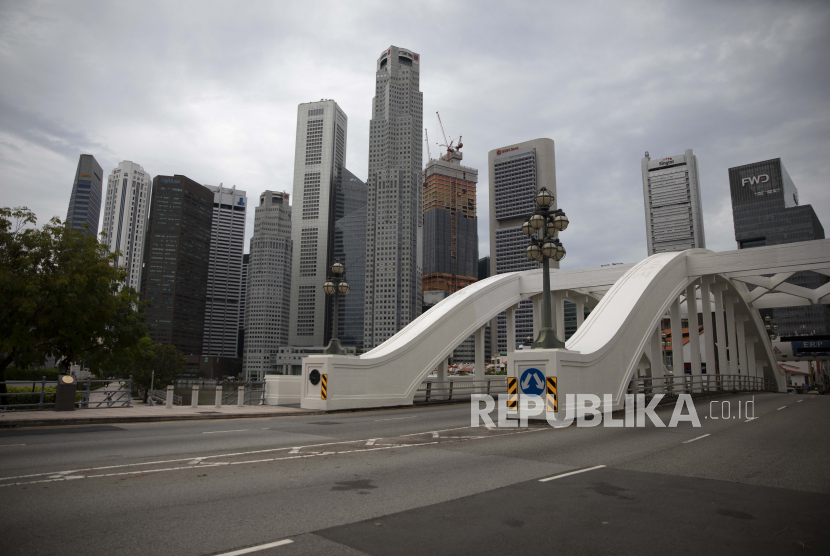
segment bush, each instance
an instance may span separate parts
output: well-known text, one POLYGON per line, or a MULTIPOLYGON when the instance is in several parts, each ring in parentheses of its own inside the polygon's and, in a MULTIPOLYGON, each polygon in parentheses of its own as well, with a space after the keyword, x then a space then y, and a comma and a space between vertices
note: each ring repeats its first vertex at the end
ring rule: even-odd
MULTIPOLYGON (((8 394, 23 394, 19 395, 2 396, 2 401, 0 405, 15 405, 36 404, 40 404, 40 386, 38 385, 33 393, 31 387, 8 386, 8 394)), ((44 391, 43 404, 54 403, 56 387, 46 387, 44 391)), ((83 393, 76 393, 75 398, 76 403, 82 401, 83 393)))
POLYGON ((59 371, 60 370, 52 368, 42 368, 37 370, 27 369, 21 369, 10 366, 6 368, 4 375, 6 381, 20 381, 24 380, 29 381, 33 380, 39 382, 45 376, 47 381, 58 381, 59 371))

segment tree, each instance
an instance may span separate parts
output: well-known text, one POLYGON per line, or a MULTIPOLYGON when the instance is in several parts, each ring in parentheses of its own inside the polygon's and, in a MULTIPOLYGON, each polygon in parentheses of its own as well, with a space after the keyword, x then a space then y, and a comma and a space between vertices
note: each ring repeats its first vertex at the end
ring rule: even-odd
MULTIPOLYGON (((122 285, 126 275, 125 269, 116 266, 118 255, 86 231, 75 231, 55 217, 41 229, 35 228, 37 218, 26 206, 13 209, 0 208, 0 382, 4 382, 4 370, 11 364, 24 368, 36 363, 42 365, 46 357, 53 356, 60 360, 62 369, 67 373, 72 363, 87 360, 97 365, 109 358, 118 358, 133 349, 146 334, 145 315, 137 310, 141 305, 138 293, 122 285)), ((5 392, 5 385, 0 383, 0 392, 5 392)))

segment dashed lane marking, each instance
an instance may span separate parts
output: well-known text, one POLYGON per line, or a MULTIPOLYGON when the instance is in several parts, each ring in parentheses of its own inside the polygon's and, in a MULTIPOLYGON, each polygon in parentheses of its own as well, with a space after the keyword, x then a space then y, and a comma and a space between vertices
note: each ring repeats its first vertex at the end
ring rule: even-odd
POLYGON ((704 435, 682 442, 685 443, 690 443, 704 438, 710 436, 710 434, 705 434, 704 435))
POLYGON ((293 541, 289 539, 285 539, 278 541, 246 548, 224 553, 215 556, 239 556, 255 552, 285 545, 292 544, 293 541))
POLYGON ((565 473, 550 477, 544 478, 539 480, 539 482, 546 482, 569 476, 586 472, 607 467, 604 465, 599 465, 592 467, 588 468, 574 471, 565 473))
POLYGON ((786 408, 788 406, 783 406, 777 409, 778 410, 782 410, 786 408))
POLYGON ((379 419, 373 420, 376 422, 385 421, 398 420, 409 419, 418 417, 416 414, 415 416, 411 416, 394 418, 379 419))
POLYGON ((202 433, 204 434, 225 433, 228 432, 241 432, 249 430, 250 429, 239 429, 237 430, 228 430, 210 431, 206 431, 202 433))

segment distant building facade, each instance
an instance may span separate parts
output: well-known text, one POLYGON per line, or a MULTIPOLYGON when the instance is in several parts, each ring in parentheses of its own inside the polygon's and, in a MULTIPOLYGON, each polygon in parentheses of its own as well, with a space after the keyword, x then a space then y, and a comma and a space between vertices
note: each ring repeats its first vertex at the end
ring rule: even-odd
MULTIPOLYGON (((811 205, 800 205, 797 189, 779 158, 729 168, 729 176, 735 234, 735 238, 739 249, 823 239, 825 235, 824 229, 811 205)), ((811 335, 825 335, 830 333, 830 307, 822 304, 801 307, 779 308, 761 312, 774 315, 780 336, 811 335)), ((814 290, 828 282, 828 278, 815 272, 797 272, 787 282, 814 290)))
MULTIPOLYGON (((530 239, 521 231, 521 226, 527 216, 535 210, 535 195, 543 186, 553 193, 555 198, 552 208, 557 208, 556 187, 555 148, 553 139, 542 138, 515 144, 492 150, 488 154, 490 204, 490 217, 491 275, 540 268, 540 263, 530 260, 525 253, 530 239)), ((533 324, 532 301, 521 301, 515 313, 515 335, 517 343, 533 337, 533 324)), ((506 351, 506 318, 502 313, 498 319, 498 351, 506 351)), ((550 268, 559 268, 559 262, 550 260, 550 268)))
POLYGON ((678 155, 652 161, 647 151, 641 162, 646 223, 648 256, 663 252, 680 251, 692 248, 705 248, 705 242, 697 158, 691 149, 687 149, 683 155, 678 155))
POLYGON ((384 342, 419 316, 422 308, 423 237, 422 160, 423 96, 419 89, 420 55, 406 49, 390 46, 378 58, 375 71, 376 87, 372 103, 369 146, 366 274, 366 290, 364 320, 364 347, 371 348, 384 342))
POLYGON ((92 154, 82 154, 79 159, 70 199, 66 220, 73 230, 83 230, 83 225, 87 224, 90 235, 97 236, 98 232, 102 195, 102 178, 103 172, 101 167, 92 154))
POLYGON ((490 277, 491 268, 490 267, 490 255, 483 257, 478 260, 478 280, 482 280, 490 277))
POLYGON ((244 254, 242 264, 242 273, 240 283, 240 299, 238 319, 237 357, 241 359, 244 346, 244 326, 247 283, 249 259, 250 254, 244 254))
POLYGON ((438 159, 431 159, 425 168, 423 192, 423 218, 424 222, 423 243, 424 254, 423 291, 446 291, 451 294, 478 280, 478 243, 476 201, 476 190, 478 179, 478 170, 461 165, 462 152, 449 152, 438 159))
POLYGON ((104 240, 112 252, 119 251, 117 266, 125 268, 127 275, 124 285, 137 291, 141 289, 145 242, 149 216, 149 209, 152 190, 152 181, 150 175, 141 166, 130 161, 122 161, 110 174, 108 179, 102 231, 107 234, 104 240))
POLYGON ((240 306, 244 304, 244 298, 240 298, 240 286, 242 270, 247 201, 246 191, 239 190, 234 186, 230 188, 220 186, 206 186, 213 194, 213 215, 211 235, 210 261, 208 277, 204 337, 202 355, 213 356, 236 357, 240 306))
POLYGON ((292 216, 292 236, 294 248, 292 266, 290 306, 290 328, 287 346, 316 346, 325 345, 328 317, 332 308, 322 287, 331 263, 334 229, 334 192, 339 169, 344 166, 346 155, 348 118, 333 99, 300 104, 298 108, 293 182, 294 210, 292 216))
POLYGON ((243 364, 244 377, 248 379, 261 378, 268 372, 275 369, 275 362, 280 346, 288 346, 292 265, 292 210, 287 192, 265 191, 259 197, 259 203, 254 212, 254 231, 250 243, 245 308, 243 364))
POLYGON ((205 312, 209 267, 214 194, 209 189, 182 175, 156 176, 153 180, 149 222, 145 249, 141 291, 150 305, 145 308, 150 337, 154 342, 174 345, 186 355, 201 355, 203 343, 205 312))

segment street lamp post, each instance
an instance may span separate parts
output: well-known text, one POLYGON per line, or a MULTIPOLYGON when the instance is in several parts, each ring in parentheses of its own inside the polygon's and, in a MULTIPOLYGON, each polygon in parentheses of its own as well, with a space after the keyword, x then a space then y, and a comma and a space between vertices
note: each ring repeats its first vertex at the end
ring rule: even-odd
POLYGON ((348 295, 350 291, 350 287, 345 277, 345 267, 338 259, 330 268, 331 275, 324 284, 324 290, 327 295, 333 295, 333 313, 332 337, 324 352, 326 354, 332 354, 339 355, 345 353, 338 338, 338 325, 339 307, 338 303, 340 295, 348 295))
POLYGON ((551 209, 555 197, 544 187, 538 191, 535 199, 536 209, 525 221, 522 225, 522 231, 530 237, 530 243, 525 251, 529 259, 543 263, 543 301, 542 328, 535 342, 531 345, 531 349, 548 349, 565 348, 565 344, 557 338, 551 322, 551 298, 549 268, 549 260, 561 261, 567 253, 558 238, 558 232, 565 230, 570 222, 562 209, 551 209))
POLYGON ((769 337, 771 342, 776 339, 777 339, 778 335, 778 326, 775 322, 775 320, 768 315, 764 320, 765 324, 765 328, 769 337))

